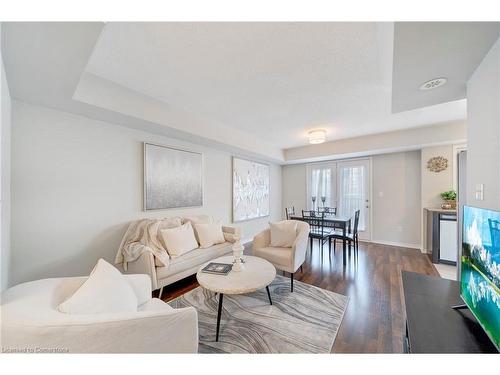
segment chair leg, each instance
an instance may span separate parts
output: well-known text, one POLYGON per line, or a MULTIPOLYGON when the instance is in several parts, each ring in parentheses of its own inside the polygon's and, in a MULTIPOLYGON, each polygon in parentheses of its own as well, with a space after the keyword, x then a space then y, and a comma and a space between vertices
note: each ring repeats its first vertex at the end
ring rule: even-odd
POLYGON ((314 238, 310 237, 310 247, 312 253, 313 245, 313 239, 314 238))
POLYGON ((162 294, 163 290, 163 287, 160 288, 160 289, 158 298, 161 299, 162 294))
POLYGON ((291 275, 291 292, 293 292, 293 287, 294 273, 289 274, 291 275))
POLYGON ((336 247, 336 239, 333 239, 333 245, 334 253, 335 255, 336 247))

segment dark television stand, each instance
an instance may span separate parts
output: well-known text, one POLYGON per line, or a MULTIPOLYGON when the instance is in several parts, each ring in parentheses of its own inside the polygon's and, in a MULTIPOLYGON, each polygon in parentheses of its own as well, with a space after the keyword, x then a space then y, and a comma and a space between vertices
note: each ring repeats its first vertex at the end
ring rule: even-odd
POLYGON ((404 340, 404 351, 408 353, 497 353, 497 350, 472 314, 463 303, 459 294, 459 282, 410 272, 403 271, 402 276, 406 316, 406 334, 404 340))

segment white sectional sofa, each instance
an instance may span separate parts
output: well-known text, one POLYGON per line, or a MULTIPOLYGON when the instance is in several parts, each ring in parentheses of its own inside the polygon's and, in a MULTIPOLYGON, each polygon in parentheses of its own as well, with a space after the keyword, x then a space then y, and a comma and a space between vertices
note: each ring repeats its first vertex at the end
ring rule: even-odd
POLYGON ((157 298, 152 298, 151 282, 146 275, 125 275, 126 280, 132 285, 139 305, 137 312, 122 312, 102 314, 68 314, 58 311, 57 306, 68 298, 86 281, 88 277, 52 278, 23 283, 15 286, 2 293, 1 315, 2 319, 1 330, 2 344, 4 352, 52 353, 198 353, 198 322, 196 310, 192 307, 175 309, 157 298))
MULTIPOLYGON (((196 273, 200 266, 204 263, 216 258, 232 252, 232 247, 235 238, 241 238, 241 232, 239 227, 229 226, 222 226, 224 236, 226 242, 206 248, 198 248, 180 256, 175 258, 170 258, 166 266, 157 266, 158 262, 155 262, 154 255, 150 252, 145 252, 135 261, 127 263, 127 269, 122 272, 129 274, 145 274, 149 275, 152 281, 152 290, 160 289, 160 295, 163 287, 196 273)), ((193 219, 210 222, 215 221, 212 217, 204 215, 198 215, 198 216, 186 218, 181 218, 183 223, 193 219)), ((172 219, 170 217, 164 220, 167 221, 172 219)))

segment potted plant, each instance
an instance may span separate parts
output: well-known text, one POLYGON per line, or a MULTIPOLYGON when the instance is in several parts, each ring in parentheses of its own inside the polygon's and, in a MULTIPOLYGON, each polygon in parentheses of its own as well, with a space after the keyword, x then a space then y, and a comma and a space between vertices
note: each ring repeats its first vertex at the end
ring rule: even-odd
POLYGON ((446 202, 440 206, 444 209, 456 209, 456 199, 457 195, 456 191, 452 190, 447 191, 443 192, 440 194, 441 198, 446 202))

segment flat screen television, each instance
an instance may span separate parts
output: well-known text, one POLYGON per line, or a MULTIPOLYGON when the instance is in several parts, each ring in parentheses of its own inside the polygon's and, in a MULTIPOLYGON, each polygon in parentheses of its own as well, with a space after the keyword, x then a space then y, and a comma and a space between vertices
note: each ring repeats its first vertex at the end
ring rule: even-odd
POLYGON ((498 349, 500 348, 500 212, 491 210, 477 208, 464 205, 463 220, 462 250, 461 265, 461 296, 470 310, 498 349))

